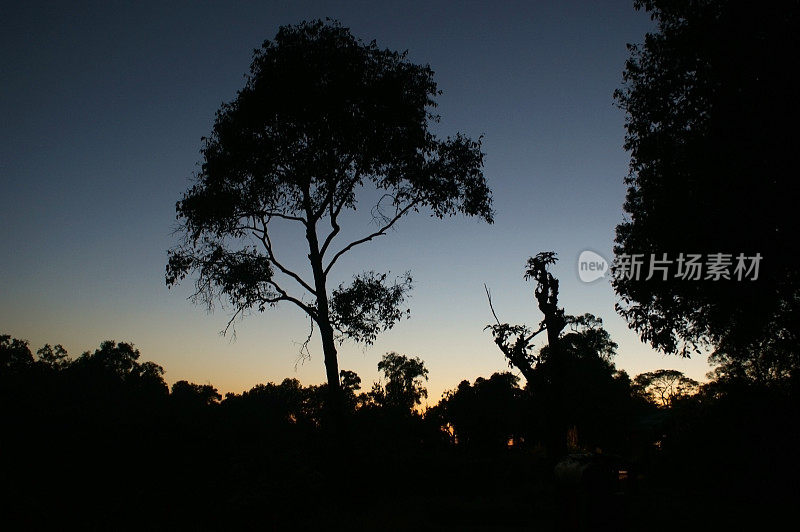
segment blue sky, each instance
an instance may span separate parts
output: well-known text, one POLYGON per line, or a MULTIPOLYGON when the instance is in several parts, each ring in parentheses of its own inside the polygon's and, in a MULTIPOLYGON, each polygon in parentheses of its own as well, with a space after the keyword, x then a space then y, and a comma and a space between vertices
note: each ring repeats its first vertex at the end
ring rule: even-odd
MULTIPOLYGON (((620 85, 628 43, 641 41, 653 23, 626 0, 597 2, 313 2, 208 2, 159 4, 154 2, 26 3, 5 7, 0 37, 0 117, 0 250, 0 332, 31 340, 33 347, 60 342, 75 356, 107 339, 135 342, 145 358, 164 365, 168 382, 185 379, 237 393, 260 382, 297 376, 305 385, 325 380, 321 349, 316 341, 311 344, 312 359, 298 365, 298 347, 309 327, 300 312, 289 304, 236 322, 236 340, 218 335, 230 316, 225 308, 210 314, 186 301, 191 284, 167 291, 164 281, 166 250, 176 243, 174 208, 199 160, 200 138, 211 130, 215 111, 243 85, 253 49, 274 36, 279 26, 316 18, 335 17, 361 39, 395 50, 408 50, 411 61, 430 64, 443 95, 438 99, 441 134, 484 135, 485 174, 494 194, 497 222, 491 226, 460 217, 439 221, 423 214, 403 221, 396 231, 343 257, 336 269, 337 282, 363 270, 412 271, 415 286, 410 303, 412 314, 368 349, 347 343, 340 348, 340 367, 358 371, 367 386, 378 377, 375 364, 387 350, 421 357, 429 368, 431 401, 464 378, 472 380, 508 368, 484 326, 492 321, 482 284, 488 284, 501 320, 535 325, 541 318, 522 273, 526 258, 540 251, 555 250, 561 260, 553 271, 561 280, 561 302, 569 314, 598 314, 620 346, 616 364, 632 374, 663 367, 679 369, 700 380, 709 369, 703 356, 686 361, 652 352, 613 311, 615 297, 607 282, 580 283, 576 269, 578 253, 588 248, 610 258, 615 225, 622 220, 628 156, 623 149, 624 115, 613 104, 612 91, 620 85)), ((288 263, 305 268, 295 235, 288 230, 277 237, 288 263)), ((370 230, 365 218, 350 219, 352 236, 370 230)))

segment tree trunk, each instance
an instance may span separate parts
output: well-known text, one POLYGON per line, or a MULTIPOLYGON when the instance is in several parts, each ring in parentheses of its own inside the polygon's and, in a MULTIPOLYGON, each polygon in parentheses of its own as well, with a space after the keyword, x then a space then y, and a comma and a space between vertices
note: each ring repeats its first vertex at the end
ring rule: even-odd
POLYGON ((340 391, 341 387, 339 377, 338 357, 332 328, 329 323, 322 323, 320 326, 320 331, 324 356, 328 385, 331 391, 335 390, 340 391))
POLYGON ((548 325, 548 345, 550 352, 553 373, 551 384, 552 388, 554 424, 552 428, 553 436, 551 452, 554 458, 560 458, 568 453, 568 440, 569 424, 567 419, 568 413, 565 405, 568 399, 565 394, 566 379, 565 362, 560 343, 560 333, 563 328, 563 324, 557 316, 551 316, 552 328, 548 325))
POLYGON ((558 281, 545 274, 544 279, 542 294, 539 298, 539 308, 544 314, 548 339, 549 359, 548 363, 551 369, 551 376, 549 396, 551 401, 549 412, 550 419, 549 423, 548 452, 553 459, 558 459, 567 454, 568 450, 567 442, 569 425, 566 419, 567 413, 565 407, 565 380, 564 361, 560 343, 560 334, 564 327, 563 312, 559 312, 558 301, 558 281))
POLYGON ((319 326, 324 356, 329 395, 329 404, 334 423, 338 425, 338 420, 342 417, 344 405, 339 376, 338 358, 333 329, 330 320, 329 302, 327 296, 326 275, 323 267, 315 225, 309 223, 306 230, 306 235, 309 246, 309 253, 308 257, 310 261, 314 278, 314 286, 316 294, 316 321, 319 326))

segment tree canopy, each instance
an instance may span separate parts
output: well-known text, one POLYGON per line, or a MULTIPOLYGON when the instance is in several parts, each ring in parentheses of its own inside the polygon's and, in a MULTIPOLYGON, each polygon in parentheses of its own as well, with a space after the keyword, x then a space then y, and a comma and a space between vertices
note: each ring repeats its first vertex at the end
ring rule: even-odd
POLYGON ((35 362, 27 341, 13 338, 9 335, 0 335, 0 375, 13 374, 23 370, 35 362))
POLYGON ((383 356, 377 367, 384 377, 386 382, 382 388, 378 383, 373 389, 373 395, 379 403, 395 411, 403 413, 411 413, 414 407, 421 403, 422 398, 427 398, 428 394, 424 384, 428 379, 428 369, 424 367, 424 362, 418 357, 411 358, 391 351, 383 356))
POLYGON ((681 371, 668 369, 660 369, 650 372, 646 372, 636 376, 633 382, 634 391, 642 397, 663 407, 672 406, 677 400, 697 392, 699 388, 699 382, 687 377, 681 371))
POLYGON ((481 142, 459 134, 441 140, 429 128, 439 117, 432 112, 438 91, 431 67, 411 63, 404 53, 380 49, 375 42, 364 43, 335 21, 315 21, 281 27, 274 39, 255 51, 245 87, 218 110, 211 136, 203 141, 201 168, 176 208, 183 242, 169 252, 166 279, 170 287, 192 273, 196 278, 196 300, 210 304, 220 299, 233 305, 234 317, 251 310, 262 311, 283 301, 299 307, 320 330, 330 389, 340 389, 335 338, 371 343, 381 331, 391 328, 404 313, 402 306, 412 281, 409 275, 394 279, 376 272, 355 273, 353 283, 330 289, 329 275, 343 253, 383 235, 408 213, 426 210, 438 218, 460 213, 492 222, 491 195, 482 172, 481 142), (272 241, 279 222, 301 226, 307 243, 310 277, 291 269, 272 241), (356 211, 362 189, 375 190, 380 198, 370 211, 377 226, 356 240, 338 242, 344 211, 356 211))
POLYGON ((684 2, 639 0, 634 5, 649 12, 658 27, 639 45, 629 45, 631 55, 625 66, 623 87, 615 92, 616 101, 627 114, 625 147, 631 154, 624 222, 617 226, 615 253, 618 261, 638 254, 644 261, 641 277, 616 276, 613 284, 621 300, 616 308, 634 329, 657 350, 688 355, 707 345, 736 358, 745 358, 767 347, 772 340, 796 346, 800 280, 793 240, 799 229, 795 209, 795 152, 799 86, 795 71, 800 3, 788 0, 763 9, 746 2, 715 0, 684 2), (679 271, 692 254, 705 261, 718 257, 728 276, 704 275, 689 279, 679 271), (743 279, 736 272, 740 259, 759 258, 759 269, 743 279), (647 280, 653 266, 663 266, 662 259, 672 263, 667 273, 647 280))

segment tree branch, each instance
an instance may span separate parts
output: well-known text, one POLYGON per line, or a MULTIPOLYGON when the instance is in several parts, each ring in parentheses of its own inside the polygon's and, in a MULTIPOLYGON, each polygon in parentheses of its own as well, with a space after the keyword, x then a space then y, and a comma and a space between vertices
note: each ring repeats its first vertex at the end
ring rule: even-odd
MULTIPOLYGON (((490 291, 484 282, 484 286, 491 312, 494 317, 496 321, 498 326, 502 325, 495 311, 491 297, 490 291)), ((539 329, 528 336, 523 338, 526 345, 537 335, 545 330, 546 330, 546 324, 542 324, 539 329)))
POLYGON ((268 282, 275 290, 279 295, 278 297, 270 298, 262 298, 262 303, 274 304, 280 301, 288 301, 293 303, 309 315, 308 316, 316 321, 318 319, 314 308, 304 303, 298 299, 290 295, 272 280, 266 282, 268 282))
POLYGON ((274 217, 283 219, 291 221, 296 221, 301 223, 306 226, 309 222, 303 217, 287 215, 279 212, 269 211, 265 211, 259 215, 269 218, 274 217))
MULTIPOLYGON (((320 251, 320 257, 324 257, 325 254, 329 246, 335 237, 340 231, 340 227, 338 223, 338 217, 346 202, 346 195, 344 193, 334 208, 335 201, 332 200, 329 204, 329 214, 332 230, 325 239, 320 251)), ((357 169, 354 173, 352 178, 348 184, 345 190, 350 190, 358 181, 360 179, 361 173, 360 169, 357 169)))
MULTIPOLYGON (((246 307, 241 306, 243 307, 239 307, 227 323, 225 327, 221 332, 222 336, 226 336, 230 328, 237 317, 239 315, 243 313, 246 307)), ((233 340, 237 337, 234 329, 233 340)))
POLYGON ((310 317, 310 327, 309 332, 306 338, 300 345, 299 353, 298 358, 295 363, 295 371, 297 371, 298 365, 306 360, 311 360, 311 355, 310 351, 308 347, 312 339, 314 330, 314 319, 310 317))
POLYGON ((532 334, 525 338, 525 342, 526 344, 530 342, 535 336, 542 332, 546 330, 547 328, 546 324, 542 324, 538 330, 532 333, 532 334))
POLYGON ((269 220, 261 218, 262 228, 258 229, 254 227, 248 227, 248 229, 252 230, 254 236, 260 240, 264 246, 268 254, 270 261, 284 274, 292 278, 313 295, 316 296, 316 291, 296 273, 288 269, 276 259, 272 246, 271 240, 269 236, 267 227, 269 220))
POLYGON ((491 311, 498 325, 502 325, 501 324, 499 320, 493 307, 492 299, 491 298, 490 292, 486 284, 484 282, 484 286, 488 301, 490 308, 491 311))
POLYGON ((391 228, 402 216, 417 204, 417 202, 413 201, 403 208, 396 212, 395 216, 385 225, 379 230, 365 237, 350 243, 336 254, 326 268, 324 272, 327 275, 339 257, 354 247, 372 240, 379 236, 385 235, 387 230, 391 228))
POLYGON ((324 257, 324 255, 334 238, 340 231, 340 227, 337 221, 338 216, 344 203, 342 200, 335 210, 333 207, 333 203, 330 204, 330 221, 332 230, 326 238, 320 250, 320 257, 324 257))

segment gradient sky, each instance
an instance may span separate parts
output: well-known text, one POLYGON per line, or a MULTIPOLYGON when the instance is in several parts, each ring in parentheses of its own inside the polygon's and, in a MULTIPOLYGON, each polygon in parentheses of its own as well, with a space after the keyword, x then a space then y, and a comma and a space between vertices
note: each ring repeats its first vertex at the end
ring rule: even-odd
MULTIPOLYGON (((497 222, 491 226, 460 217, 439 221, 424 215, 406 219, 396 231, 347 255, 337 264, 335 283, 363 270, 412 271, 415 282, 410 304, 413 313, 369 348, 345 343, 340 349, 340 366, 360 373, 366 389, 378 376, 375 364, 387 350, 423 358, 430 371, 429 402, 435 403, 446 388, 508 368, 485 326, 492 321, 482 283, 490 286, 496 310, 503 321, 536 325, 541 318, 522 272, 526 258, 540 251, 555 250, 561 258, 553 272, 561 279, 561 302, 569 314, 598 314, 620 347, 616 364, 632 374, 668 366, 700 380, 709 368, 703 356, 688 360, 658 354, 641 343, 614 311, 615 296, 606 280, 585 285, 577 278, 577 256, 586 248, 610 258, 615 225, 622 220, 628 156, 622 148, 624 116, 613 104, 612 91, 620 85, 628 43, 641 41, 652 25, 647 14, 635 11, 630 0, 573 2, 290 2, 170 2, 16 3, 3 7, 0 64, 0 250, 0 332, 31 341, 33 350, 45 343, 62 343, 74 357, 107 339, 134 342, 144 359, 161 363, 169 383, 182 379, 215 385, 222 391, 242 392, 258 383, 296 376, 306 385, 324 381, 321 347, 314 337, 311 360, 298 364, 298 345, 308 333, 308 323, 294 306, 287 304, 236 323, 236 339, 220 336, 230 310, 207 311, 188 302, 190 283, 168 291, 164 282, 166 250, 176 243, 174 208, 199 160, 200 137, 210 133, 215 111, 243 85, 253 49, 274 36, 279 26, 316 18, 336 17, 358 37, 390 49, 408 50, 411 61, 430 64, 443 95, 438 99, 441 134, 484 135, 485 174, 494 194, 497 222)), ((288 230, 277 237, 287 262, 305 269, 296 235, 288 230)), ((370 230, 363 218, 351 219, 352 235, 370 230)))

